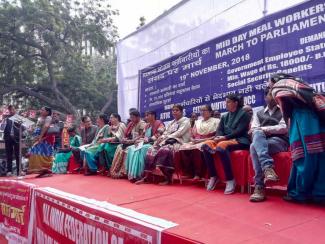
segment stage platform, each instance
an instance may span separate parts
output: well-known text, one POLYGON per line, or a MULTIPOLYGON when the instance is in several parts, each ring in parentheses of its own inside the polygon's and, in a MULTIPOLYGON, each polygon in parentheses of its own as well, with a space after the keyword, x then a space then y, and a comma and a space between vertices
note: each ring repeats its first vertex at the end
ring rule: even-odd
POLYGON ((212 192, 207 192, 202 185, 197 185, 187 182, 181 185, 177 183, 170 186, 161 186, 154 184, 135 185, 125 180, 116 180, 102 176, 64 175, 55 175, 51 177, 38 179, 27 177, 23 181, 37 186, 54 188, 69 193, 89 198, 107 202, 145 214, 177 223, 178 225, 163 232, 162 237, 162 243, 284 243, 325 243, 324 227, 325 223, 325 208, 321 206, 289 203, 283 201, 279 195, 271 195, 265 203, 252 203, 248 201, 248 195, 238 193, 228 196, 224 195, 222 189, 218 189, 212 192))

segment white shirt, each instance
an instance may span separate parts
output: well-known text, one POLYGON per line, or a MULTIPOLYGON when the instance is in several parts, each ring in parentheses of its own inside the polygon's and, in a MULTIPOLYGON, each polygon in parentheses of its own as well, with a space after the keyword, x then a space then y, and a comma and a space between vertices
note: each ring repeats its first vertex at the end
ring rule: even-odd
MULTIPOLYGON (((287 134, 288 132, 287 126, 283 118, 280 120, 278 125, 270 126, 261 126, 261 124, 257 115, 257 113, 256 112, 253 116, 253 118, 251 126, 251 130, 257 129, 261 129, 269 134, 275 134, 279 135, 280 134, 287 134)), ((264 109, 264 114, 267 113, 271 116, 272 116, 279 107, 277 106, 273 107, 272 111, 268 106, 265 108, 264 109)))

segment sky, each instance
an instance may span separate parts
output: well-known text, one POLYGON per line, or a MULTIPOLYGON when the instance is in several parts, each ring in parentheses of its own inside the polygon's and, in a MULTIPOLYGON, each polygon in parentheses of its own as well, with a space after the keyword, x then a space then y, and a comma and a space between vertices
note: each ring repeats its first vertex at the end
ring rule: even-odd
POLYGON ((121 39, 136 30, 140 23, 139 19, 143 16, 145 17, 147 23, 154 19, 173 6, 182 0, 107 0, 112 7, 112 9, 118 9, 120 14, 114 18, 115 24, 118 28, 119 35, 121 39))

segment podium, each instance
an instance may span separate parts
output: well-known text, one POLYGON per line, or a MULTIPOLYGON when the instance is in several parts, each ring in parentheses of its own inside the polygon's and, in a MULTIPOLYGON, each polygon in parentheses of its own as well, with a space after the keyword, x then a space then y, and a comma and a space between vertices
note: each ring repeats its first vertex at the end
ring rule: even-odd
POLYGON ((24 117, 17 114, 14 115, 10 117, 9 116, 9 120, 13 121, 13 126, 19 129, 19 162, 15 162, 19 164, 19 170, 18 179, 22 179, 23 178, 22 175, 22 139, 23 127, 26 128, 28 128, 34 125, 35 123, 32 121, 24 117))

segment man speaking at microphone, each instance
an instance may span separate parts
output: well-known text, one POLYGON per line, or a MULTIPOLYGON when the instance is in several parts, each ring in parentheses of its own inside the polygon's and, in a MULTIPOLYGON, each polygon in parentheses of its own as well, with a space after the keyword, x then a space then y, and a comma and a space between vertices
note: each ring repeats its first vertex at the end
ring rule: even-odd
POLYGON ((7 176, 13 176, 12 169, 13 153, 15 154, 17 173, 18 176, 19 174, 19 126, 21 125, 17 125, 14 121, 10 120, 10 117, 14 116, 16 113, 15 107, 13 105, 9 105, 8 108, 9 115, 8 116, 4 121, 5 124, 4 129, 4 136, 5 148, 7 163, 7 176))

